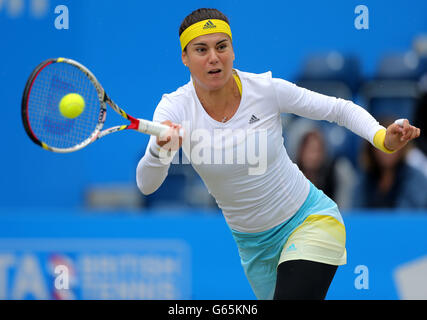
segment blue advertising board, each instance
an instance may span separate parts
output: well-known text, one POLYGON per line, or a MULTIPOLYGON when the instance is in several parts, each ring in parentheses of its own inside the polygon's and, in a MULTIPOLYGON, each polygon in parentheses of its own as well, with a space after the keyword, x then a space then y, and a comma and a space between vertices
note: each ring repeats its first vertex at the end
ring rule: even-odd
POLYGON ((186 243, 180 240, 100 239, 62 239, 34 238, 32 239, 0 239, 0 264, 2 268, 2 277, 0 293, 0 299, 82 299, 86 300, 101 299, 191 299, 191 271, 189 249, 186 243))
MULTIPOLYGON (((2 211, 0 215, 0 299, 226 299, 255 299, 241 267, 237 249, 229 229, 219 212, 147 212, 145 216, 122 212, 99 214, 82 211, 49 210, 41 212, 29 209, 2 211)), ((427 212, 381 212, 355 211, 344 214, 347 233, 348 260, 346 265, 339 267, 328 294, 327 299, 396 299, 427 298, 426 286, 427 260, 427 212)))

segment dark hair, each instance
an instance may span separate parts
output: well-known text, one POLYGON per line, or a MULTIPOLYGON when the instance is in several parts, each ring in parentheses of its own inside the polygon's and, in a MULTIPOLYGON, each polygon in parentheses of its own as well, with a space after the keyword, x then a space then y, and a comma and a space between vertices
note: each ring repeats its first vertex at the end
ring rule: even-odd
POLYGON ((229 25, 229 21, 228 19, 223 13, 216 9, 208 8, 201 8, 192 12, 192 13, 185 17, 179 29, 179 37, 183 33, 185 29, 186 29, 193 24, 207 19, 215 19, 222 20, 228 23, 229 25))

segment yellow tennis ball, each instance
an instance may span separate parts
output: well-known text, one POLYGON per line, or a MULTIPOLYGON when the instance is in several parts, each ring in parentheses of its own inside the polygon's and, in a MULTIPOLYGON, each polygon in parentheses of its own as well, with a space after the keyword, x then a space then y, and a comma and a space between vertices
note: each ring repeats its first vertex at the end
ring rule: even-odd
POLYGON ((66 95, 60 100, 59 107, 60 112, 64 117, 72 119, 77 117, 83 112, 85 107, 85 103, 84 98, 80 95, 76 93, 71 93, 66 95))

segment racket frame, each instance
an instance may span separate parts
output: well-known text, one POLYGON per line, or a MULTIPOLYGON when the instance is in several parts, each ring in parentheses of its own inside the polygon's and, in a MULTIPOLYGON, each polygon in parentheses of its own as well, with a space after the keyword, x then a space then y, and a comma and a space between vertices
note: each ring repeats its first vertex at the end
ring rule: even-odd
POLYGON ((79 150, 96 140, 104 124, 106 117, 106 106, 104 98, 105 94, 104 90, 95 77, 88 69, 79 63, 73 60, 64 58, 55 58, 46 60, 38 65, 30 75, 25 86, 22 102, 21 111, 22 109, 22 120, 26 131, 32 141, 46 150, 61 153, 67 153, 79 150), (100 101, 100 109, 97 123, 94 130, 90 135, 90 136, 81 142, 71 147, 65 148, 59 148, 51 146, 40 140, 33 132, 28 116, 28 104, 33 84, 40 72, 46 67, 54 63, 67 63, 77 68, 84 73, 94 86, 97 92, 99 103, 100 101))
MULTIPOLYGON (((21 107, 21 111, 22 121, 25 129, 32 141, 46 150, 61 153, 67 153, 77 151, 92 143, 98 139, 115 132, 127 129, 132 129, 143 133, 160 136, 166 133, 170 128, 169 126, 142 119, 135 118, 129 115, 109 98, 102 86, 90 70, 75 60, 64 58, 53 58, 44 61, 37 66, 31 74, 28 79, 24 90, 21 107), (43 69, 53 63, 66 63, 75 67, 84 73, 94 86, 96 90, 100 104, 100 109, 97 123, 93 132, 83 141, 71 147, 65 148, 59 148, 48 145, 37 137, 32 130, 28 117, 28 103, 34 81, 43 69), (126 119, 130 121, 130 124, 111 127, 102 131, 106 118, 107 104, 117 113, 126 119)), ((182 129, 179 135, 183 135, 182 129)))

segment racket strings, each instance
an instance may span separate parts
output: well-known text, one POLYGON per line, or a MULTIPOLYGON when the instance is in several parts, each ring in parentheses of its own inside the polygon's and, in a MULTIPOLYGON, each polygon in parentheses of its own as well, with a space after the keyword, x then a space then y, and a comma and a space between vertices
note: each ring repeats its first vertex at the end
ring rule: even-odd
POLYGON ((99 121, 100 105, 97 92, 93 84, 85 74, 81 70, 76 67, 66 63, 52 63, 43 68, 36 77, 33 82, 28 100, 28 121, 35 136, 49 146, 56 148, 70 148, 83 142, 91 137, 99 121), (73 119, 66 118, 60 113, 59 104, 62 98, 69 93, 77 93, 83 97, 85 102, 85 107, 82 113, 77 117, 73 119))

